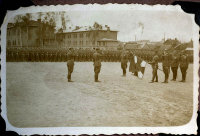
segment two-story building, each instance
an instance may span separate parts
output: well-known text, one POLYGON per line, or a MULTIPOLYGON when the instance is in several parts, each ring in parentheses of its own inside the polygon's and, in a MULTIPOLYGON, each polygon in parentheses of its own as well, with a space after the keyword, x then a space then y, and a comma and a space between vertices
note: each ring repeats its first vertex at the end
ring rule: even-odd
POLYGON ((86 27, 86 26, 84 27, 76 27, 76 29, 72 30, 68 29, 68 30, 62 33, 64 38, 64 39, 63 43, 65 47, 98 47, 100 41, 106 38, 107 39, 112 39, 113 41, 117 41, 117 32, 119 31, 111 30, 110 29, 110 28, 106 26, 101 28, 90 27, 86 27))

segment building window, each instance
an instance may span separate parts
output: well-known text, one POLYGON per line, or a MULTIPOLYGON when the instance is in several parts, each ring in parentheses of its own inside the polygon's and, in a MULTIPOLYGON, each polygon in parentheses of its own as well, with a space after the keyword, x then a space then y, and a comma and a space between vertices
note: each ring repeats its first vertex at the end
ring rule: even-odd
POLYGON ((74 41, 74 46, 77 46, 77 41, 74 41))
POLYGON ((86 36, 87 38, 90 37, 90 33, 86 33, 86 36))
POLYGON ((80 38, 83 38, 83 33, 81 33, 80 36, 80 38))
POLYGON ((77 38, 77 34, 74 34, 74 38, 77 38))

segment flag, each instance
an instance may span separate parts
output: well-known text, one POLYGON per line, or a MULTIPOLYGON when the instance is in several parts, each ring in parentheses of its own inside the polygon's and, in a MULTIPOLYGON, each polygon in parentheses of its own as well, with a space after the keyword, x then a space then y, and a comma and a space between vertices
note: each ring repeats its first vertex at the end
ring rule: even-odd
POLYGON ((147 62, 140 58, 141 57, 133 56, 133 58, 130 62, 129 71, 133 73, 134 73, 134 75, 141 79, 142 79, 144 75, 145 69, 147 62))

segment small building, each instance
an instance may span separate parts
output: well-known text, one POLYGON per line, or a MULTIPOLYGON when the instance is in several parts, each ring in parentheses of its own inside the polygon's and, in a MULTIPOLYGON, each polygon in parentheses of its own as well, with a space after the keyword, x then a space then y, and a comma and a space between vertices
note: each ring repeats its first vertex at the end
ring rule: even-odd
POLYGON ((141 49, 143 44, 136 42, 127 42, 126 44, 125 42, 124 48, 130 50, 141 49))
POLYGON ((96 45, 101 48, 112 48, 115 49, 113 48, 117 49, 120 44, 121 43, 117 40, 113 39, 104 38, 97 41, 98 44, 96 45))

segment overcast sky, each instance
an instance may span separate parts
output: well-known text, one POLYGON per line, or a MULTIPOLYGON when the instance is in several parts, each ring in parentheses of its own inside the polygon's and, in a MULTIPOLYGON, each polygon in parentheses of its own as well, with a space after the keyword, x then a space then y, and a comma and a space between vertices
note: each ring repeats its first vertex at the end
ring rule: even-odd
POLYGON ((91 12, 85 11, 75 11, 67 13, 71 21, 70 20, 70 25, 72 25, 77 26, 75 25, 82 26, 93 25, 95 21, 103 25, 108 24, 112 30, 113 29, 118 30, 118 40, 123 41, 131 41, 135 40, 135 35, 137 40, 142 40, 142 39, 154 41, 158 41, 162 39, 163 39, 165 33, 165 38, 177 38, 182 41, 190 41, 192 37, 192 22, 191 17, 183 13, 160 11, 130 11, 132 10, 124 11, 126 10, 118 12, 110 11, 95 11, 91 12))
MULTIPOLYGON (((118 11, 106 10, 102 11, 96 10, 92 11, 86 10, 77 10, 73 11, 66 11, 66 15, 70 18, 70 22, 67 22, 67 27, 72 26, 86 26, 90 25, 91 26, 96 22, 102 25, 109 25, 111 29, 118 30, 118 40, 126 42, 127 41, 134 41, 136 36, 136 40, 142 40, 159 41, 163 39, 164 35, 166 39, 169 38, 176 38, 184 42, 190 41, 192 37, 192 20, 190 16, 184 13, 172 11, 149 11, 127 10, 122 10, 118 11)), ((57 26, 60 27, 61 23, 60 19, 57 19, 57 26)))

